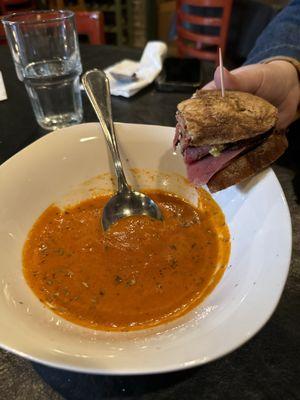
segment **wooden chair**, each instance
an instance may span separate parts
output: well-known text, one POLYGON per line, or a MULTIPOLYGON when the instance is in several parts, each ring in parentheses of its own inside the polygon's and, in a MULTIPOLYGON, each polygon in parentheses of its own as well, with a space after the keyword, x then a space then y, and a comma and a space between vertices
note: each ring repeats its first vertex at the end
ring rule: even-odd
POLYGON ((225 52, 226 43, 232 6, 232 0, 177 0, 177 7, 176 11, 177 45, 178 52, 181 57, 187 56, 205 60, 213 61, 218 64, 218 46, 225 52))
POLYGON ((75 14, 76 21, 77 31, 79 35, 86 35, 90 44, 105 44, 104 27, 104 20, 102 12, 96 12, 76 11, 75 14))

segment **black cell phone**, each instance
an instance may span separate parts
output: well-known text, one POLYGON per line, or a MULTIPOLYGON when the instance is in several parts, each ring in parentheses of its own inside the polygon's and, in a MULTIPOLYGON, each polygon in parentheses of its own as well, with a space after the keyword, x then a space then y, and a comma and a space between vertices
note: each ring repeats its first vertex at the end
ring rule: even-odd
POLYGON ((187 58, 167 57, 164 61, 162 71, 158 76, 155 81, 155 86, 158 91, 171 92, 188 92, 186 93, 194 92, 202 83, 202 74, 201 61, 197 59, 193 58, 187 58))

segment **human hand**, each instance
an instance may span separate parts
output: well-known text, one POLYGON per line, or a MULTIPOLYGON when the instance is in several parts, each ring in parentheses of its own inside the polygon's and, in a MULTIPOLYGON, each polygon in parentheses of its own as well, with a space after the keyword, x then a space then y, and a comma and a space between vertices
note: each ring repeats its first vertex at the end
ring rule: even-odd
MULTIPOLYGON (((300 98, 300 89, 298 76, 296 68, 290 62, 282 60, 275 60, 265 64, 256 64, 240 67, 230 72, 224 68, 224 85, 225 89, 229 89, 243 91, 251 93, 261 97, 265 99, 277 107, 279 111, 279 119, 276 128, 281 129, 286 128, 295 118, 300 98)), ((214 76, 214 80, 209 83, 202 88, 206 90, 220 89, 220 68, 218 67, 215 72, 214 76)))

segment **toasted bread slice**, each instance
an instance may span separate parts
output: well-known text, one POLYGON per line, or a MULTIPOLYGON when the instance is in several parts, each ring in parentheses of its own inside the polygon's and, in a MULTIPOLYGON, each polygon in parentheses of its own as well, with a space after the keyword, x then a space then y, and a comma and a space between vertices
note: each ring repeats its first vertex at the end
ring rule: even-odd
POLYGON ((261 98, 248 93, 236 91, 226 91, 225 97, 222 97, 220 91, 214 90, 209 91, 201 90, 196 92, 193 98, 184 101, 178 104, 178 110, 180 119, 184 122, 184 130, 190 139, 191 146, 210 145, 228 143, 253 137, 266 132, 275 126, 278 112, 276 107, 275 107, 265 100, 261 98))
POLYGON ((263 143, 253 149, 230 162, 230 164, 213 176, 207 184, 209 189, 213 193, 222 190, 230 186, 237 184, 254 175, 267 167, 282 155, 288 146, 288 143, 285 134, 281 133, 273 133, 264 140, 263 143))

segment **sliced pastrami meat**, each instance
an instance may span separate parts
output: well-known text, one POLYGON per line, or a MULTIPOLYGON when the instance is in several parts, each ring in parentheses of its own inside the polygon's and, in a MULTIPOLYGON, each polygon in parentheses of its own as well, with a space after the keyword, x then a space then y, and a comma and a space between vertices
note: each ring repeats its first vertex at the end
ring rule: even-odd
POLYGON ((175 136, 174 134, 173 144, 173 148, 174 152, 176 150, 176 146, 180 143, 181 150, 182 154, 185 150, 190 144, 191 139, 190 138, 183 129, 181 125, 179 123, 176 125, 175 136))
POLYGON ((213 155, 208 155, 201 159, 191 164, 187 164, 187 171, 188 179, 196 186, 201 186, 207 184, 214 174, 215 174, 226 166, 230 161, 236 157, 245 150, 248 146, 244 146, 238 149, 226 149, 217 157, 211 156, 213 155))
POLYGON ((183 156, 184 157, 184 161, 186 164, 190 164, 208 155, 211 148, 211 146, 207 145, 205 146, 198 147, 194 147, 188 146, 185 150, 183 156))

